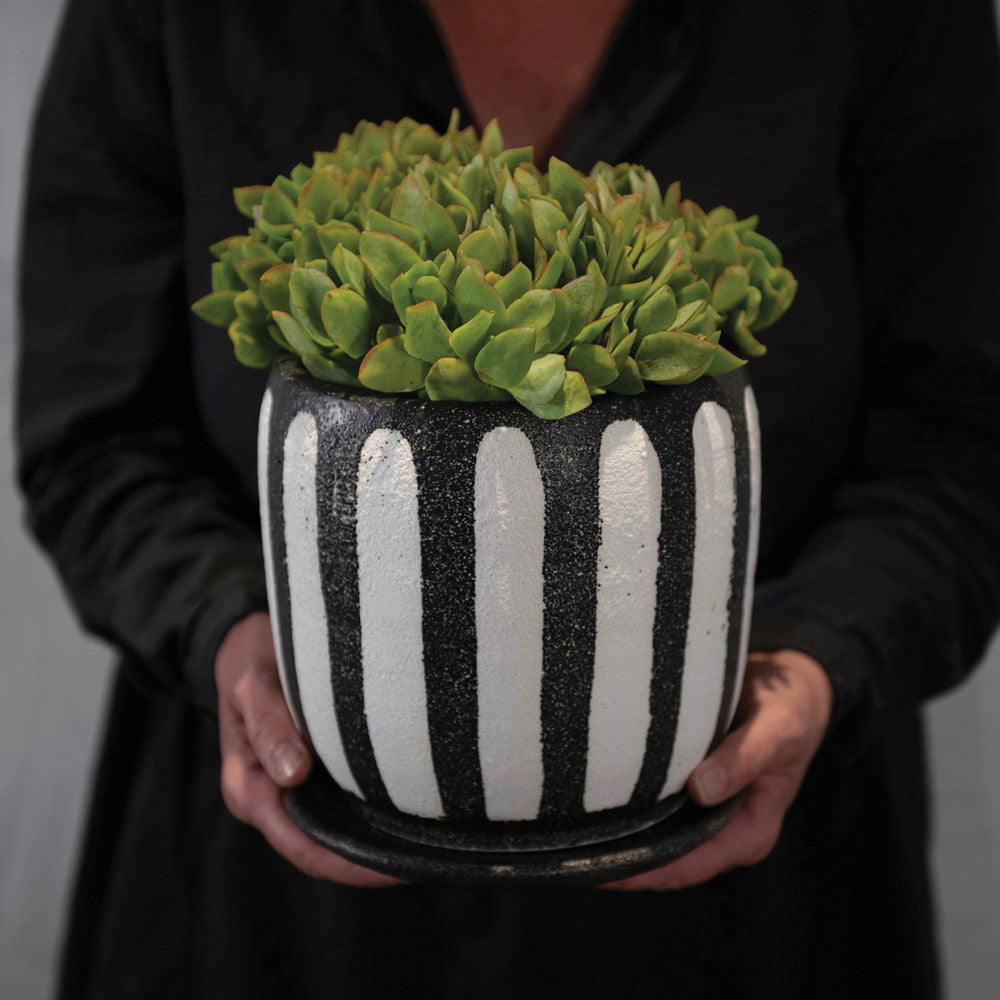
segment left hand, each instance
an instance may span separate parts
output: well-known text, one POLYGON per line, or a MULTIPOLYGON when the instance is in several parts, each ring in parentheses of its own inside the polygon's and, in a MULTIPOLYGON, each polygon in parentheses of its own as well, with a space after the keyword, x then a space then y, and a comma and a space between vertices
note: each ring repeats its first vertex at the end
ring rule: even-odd
POLYGON ((746 788, 747 794, 735 818, 711 839, 685 855, 657 869, 611 883, 603 888, 634 890, 670 890, 700 884, 729 869, 756 864, 768 856, 778 840, 784 818, 797 793, 829 723, 833 697, 831 682, 818 661, 800 651, 787 649, 773 652, 750 654, 735 728, 692 773, 687 783, 688 794, 702 806, 715 806, 746 788))

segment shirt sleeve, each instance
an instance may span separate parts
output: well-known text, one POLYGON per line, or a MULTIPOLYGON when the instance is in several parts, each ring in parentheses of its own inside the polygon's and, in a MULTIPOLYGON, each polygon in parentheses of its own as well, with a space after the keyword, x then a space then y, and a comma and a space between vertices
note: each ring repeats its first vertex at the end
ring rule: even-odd
POLYGON ((835 690, 834 732, 863 743, 884 712, 928 698, 958 682, 979 660, 1000 612, 1000 94, 994 15, 990 0, 867 5, 858 28, 860 88, 842 165, 849 223, 863 294, 867 343, 865 436, 851 476, 837 492, 822 525, 785 578, 763 584, 756 597, 753 648, 797 647, 816 657, 830 674, 835 690))
POLYGON ((175 154, 157 4, 136 0, 71 0, 40 99, 28 167, 21 264, 21 360, 18 409, 21 483, 28 501, 28 523, 52 557, 84 626, 118 645, 141 685, 163 688, 185 687, 200 707, 215 711, 214 654, 229 626, 253 609, 267 607, 255 505, 225 462, 212 451, 199 424, 192 377, 182 265, 184 239, 181 177, 175 154))

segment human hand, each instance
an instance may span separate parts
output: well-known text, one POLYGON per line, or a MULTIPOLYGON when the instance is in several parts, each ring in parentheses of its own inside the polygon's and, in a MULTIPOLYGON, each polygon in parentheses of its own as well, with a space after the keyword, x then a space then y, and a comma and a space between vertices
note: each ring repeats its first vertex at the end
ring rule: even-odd
POLYGON ((690 796, 702 806, 715 806, 745 789, 747 793, 734 819, 711 839, 685 855, 657 869, 611 883, 604 888, 635 890, 670 890, 696 885, 733 868, 756 864, 768 856, 776 844, 786 812, 793 801, 829 724, 833 694, 829 678, 818 662, 800 651, 788 650, 750 654, 735 728, 692 773, 686 785, 690 796))
POLYGON ((215 663, 215 674, 219 698, 219 725, 222 762, 221 783, 224 802, 235 817, 257 828, 278 853, 307 875, 358 887, 380 887, 397 884, 399 880, 353 863, 324 848, 300 830, 287 815, 281 802, 281 790, 304 782, 311 768, 312 759, 290 716, 281 690, 269 618, 266 612, 254 612, 232 627, 219 648, 215 663))

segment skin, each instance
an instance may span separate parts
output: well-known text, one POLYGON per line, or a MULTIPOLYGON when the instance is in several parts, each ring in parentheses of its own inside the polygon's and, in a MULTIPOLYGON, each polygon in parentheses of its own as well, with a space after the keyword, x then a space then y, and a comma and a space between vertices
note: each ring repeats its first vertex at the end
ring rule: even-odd
POLYGON ((576 119, 585 96, 597 74, 612 37, 629 4, 629 0, 547 0, 543 5, 534 0, 509 0, 495 5, 465 0, 426 0, 426 5, 437 26, 456 77, 479 129, 495 117, 499 120, 507 147, 534 145, 536 162, 544 167, 576 119))
MULTIPOLYGON (((833 692, 826 673, 814 659, 794 649, 750 654, 736 728, 691 774, 686 788, 700 805, 714 805, 747 788, 747 796, 736 818, 709 842, 665 866, 606 886, 624 890, 673 890, 702 883, 725 871, 763 861, 776 844, 784 817, 795 797, 829 722, 833 692)), ((281 791, 304 781, 312 765, 311 756, 294 725, 282 696, 268 614, 259 611, 238 622, 228 633, 216 656, 215 673, 219 696, 220 745, 222 754, 221 786, 225 803, 235 817, 257 828, 276 851, 308 876, 360 887, 383 887, 398 884, 396 879, 352 863, 319 845, 296 827, 282 808, 281 791)))

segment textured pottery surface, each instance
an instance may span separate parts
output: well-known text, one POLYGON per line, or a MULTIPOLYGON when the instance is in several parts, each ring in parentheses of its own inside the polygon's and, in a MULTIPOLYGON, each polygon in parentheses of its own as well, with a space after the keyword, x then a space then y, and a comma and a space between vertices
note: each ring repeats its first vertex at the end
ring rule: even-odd
POLYGON ((260 412, 260 482, 268 580, 282 682, 293 715, 325 768, 366 823, 415 842, 467 850, 508 851, 574 847, 631 834, 660 821, 677 806, 686 777, 729 726, 742 677, 756 541, 759 474, 756 409, 741 373, 627 397, 607 396, 565 421, 542 422, 514 404, 426 404, 413 398, 346 395, 331 391, 289 362, 274 369, 260 412))

